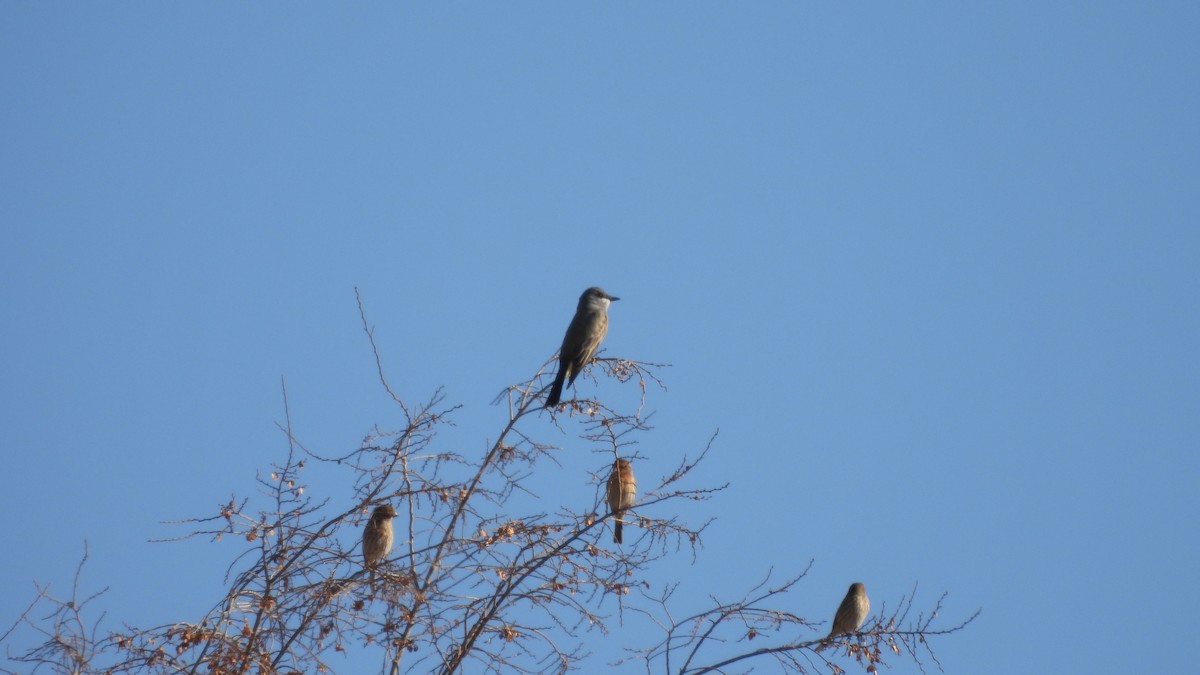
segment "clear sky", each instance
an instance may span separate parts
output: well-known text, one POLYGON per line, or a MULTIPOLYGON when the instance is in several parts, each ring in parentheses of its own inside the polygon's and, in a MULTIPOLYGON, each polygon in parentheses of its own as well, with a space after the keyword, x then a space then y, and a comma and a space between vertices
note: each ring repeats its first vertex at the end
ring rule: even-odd
MULTIPOLYGON (((9 2, 0 5, 0 311, 1 508, 7 514, 0 605, 4 628, 32 597, 35 579, 65 590, 87 540, 91 552, 84 585, 111 589, 100 604, 113 620, 143 625, 199 617, 220 595, 234 543, 148 543, 184 532, 162 521, 209 514, 232 494, 254 494, 254 476, 286 451, 280 378, 286 378, 294 430, 306 446, 331 452, 352 449, 375 427, 397 427, 399 415, 379 385, 353 297, 360 288, 394 389, 416 401, 444 386, 448 402, 464 405, 446 442, 462 453, 482 452, 505 416, 490 401, 554 354, 581 290, 599 284, 615 295, 607 355, 669 363, 666 392, 652 392, 656 430, 642 440, 639 475, 663 475, 721 430, 696 479, 732 487, 697 513, 715 515, 698 562, 683 554, 656 572, 683 582, 690 596, 731 598, 773 569, 783 577, 816 560, 786 609, 827 622, 850 581, 865 581, 875 603, 893 603, 919 582, 918 609, 948 590, 946 624, 984 610, 967 631, 934 643, 948 674, 1170 672, 1188 664, 1186 618, 1200 596, 1200 38, 1200 5, 1193 2, 1089 3, 118 3, 9 2)), ((581 443, 559 436, 587 500, 594 494, 581 468, 602 465, 581 443)), ((350 487, 327 484, 321 494, 349 505, 350 487)), ((597 668, 617 645, 597 642, 597 668)))

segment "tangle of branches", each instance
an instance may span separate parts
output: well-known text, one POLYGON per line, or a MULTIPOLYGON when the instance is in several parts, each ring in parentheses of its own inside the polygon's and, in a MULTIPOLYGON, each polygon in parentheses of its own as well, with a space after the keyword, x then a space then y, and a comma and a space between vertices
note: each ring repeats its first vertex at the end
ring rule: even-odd
MULTIPOLYGON (((286 454, 257 478, 258 494, 223 502, 211 514, 179 521, 190 530, 180 537, 241 542, 227 569, 228 592, 198 617, 146 628, 107 628, 103 613, 93 619, 89 612, 103 591, 84 597, 79 587, 82 560, 69 596, 61 599, 44 586, 14 624, 36 632, 42 642, 19 650, 8 644, 13 629, 1 636, 12 664, 58 673, 317 673, 336 670, 348 650, 375 651, 381 673, 422 672, 564 673, 586 662, 590 636, 607 634, 614 615, 640 617, 660 631, 643 645, 628 645, 613 666, 639 660, 648 673, 721 673, 769 660, 786 672, 845 672, 829 657, 814 650, 824 636, 808 619, 771 606, 805 577, 806 569, 772 586, 768 578, 732 601, 713 600, 710 609, 676 619, 671 609, 679 584, 655 591, 641 577, 665 557, 698 554, 707 522, 686 522, 681 504, 708 501, 729 486, 693 486, 692 471, 712 451, 713 439, 690 458, 681 454, 668 474, 652 482, 645 474, 627 521, 638 533, 617 547, 607 539, 609 513, 602 498, 548 510, 537 498, 535 466, 555 463, 556 446, 542 439, 553 428, 577 439, 605 458, 591 475, 599 496, 613 458, 637 458, 638 437, 653 431, 644 412, 649 393, 662 388, 661 365, 619 358, 596 358, 590 374, 630 389, 625 406, 587 398, 566 400, 552 412, 542 408, 552 359, 525 381, 506 387, 495 400, 504 412, 497 435, 477 457, 440 446, 438 435, 460 412, 438 391, 418 405, 396 394, 386 378, 361 300, 360 312, 384 389, 397 405, 402 422, 394 430, 372 432, 354 449, 329 457, 309 450, 292 434, 290 414, 285 414, 286 454), (386 503, 395 506, 395 544, 387 558, 368 572, 358 551, 362 527, 374 507, 386 503), (312 495, 304 476, 317 465, 342 478, 346 494, 312 495)), ((890 657, 905 655, 922 667, 939 664, 927 640, 963 629, 975 616, 944 629, 933 626, 942 600, 926 613, 915 612, 911 594, 888 610, 886 604, 857 633, 838 637, 836 650, 872 673, 890 657)))

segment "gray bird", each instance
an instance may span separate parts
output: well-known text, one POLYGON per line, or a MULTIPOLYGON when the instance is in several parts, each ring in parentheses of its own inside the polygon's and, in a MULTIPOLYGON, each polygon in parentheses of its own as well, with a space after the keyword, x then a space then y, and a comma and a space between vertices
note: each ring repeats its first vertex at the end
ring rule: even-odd
POLYGON ((632 505, 636 497, 637 482, 629 461, 624 459, 617 459, 614 463, 613 470, 607 482, 607 502, 610 510, 614 516, 614 543, 622 544, 622 536, 623 518, 627 509, 632 505))
POLYGON ((869 614, 870 608, 870 603, 863 583, 855 582, 849 588, 835 615, 831 631, 816 651, 820 651, 828 646, 832 638, 838 635, 854 633, 858 630, 869 614))
POLYGON ((385 559, 393 546, 394 534, 391 520, 398 514, 390 503, 376 507, 364 529, 362 545, 365 566, 370 569, 375 567, 381 560, 385 559))
POLYGON ((592 359, 608 330, 608 317, 607 312, 611 302, 619 299, 608 294, 601 288, 593 287, 587 289, 580 297, 576 312, 567 330, 560 348, 558 370, 546 403, 546 407, 556 406, 560 400, 564 384, 571 385, 582 370, 592 359))

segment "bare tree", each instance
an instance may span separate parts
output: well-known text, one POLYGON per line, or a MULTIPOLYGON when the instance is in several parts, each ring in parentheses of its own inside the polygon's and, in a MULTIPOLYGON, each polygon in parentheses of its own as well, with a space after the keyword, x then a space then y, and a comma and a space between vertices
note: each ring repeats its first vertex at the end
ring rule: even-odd
MULTIPOLYGON (((766 579, 733 602, 713 599, 710 610, 675 619, 671 610, 677 584, 653 595, 639 578, 660 560, 684 552, 696 557, 707 522, 691 523, 679 516, 685 504, 709 500, 728 486, 692 486, 691 473, 712 449, 713 439, 692 458, 679 456, 675 470, 655 482, 641 472, 641 492, 625 520, 639 532, 619 547, 608 544, 604 485, 614 458, 637 458, 637 439, 651 430, 644 410, 648 392, 659 387, 661 365, 619 358, 597 358, 591 372, 637 389, 628 408, 617 409, 594 399, 570 399, 548 412, 541 407, 552 359, 526 381, 506 387, 496 400, 507 412, 502 428, 479 458, 439 446, 438 431, 453 423, 457 407, 446 405, 440 391, 416 406, 395 394, 379 364, 379 380, 401 412, 403 424, 395 430, 371 433, 356 449, 337 456, 320 456, 293 437, 284 388, 286 455, 258 480, 259 496, 224 502, 212 515, 180 521, 192 529, 182 538, 241 539, 246 545, 227 570, 228 592, 198 619, 153 627, 102 631, 98 622, 85 623, 81 613, 95 598, 78 599, 78 575, 70 600, 56 599, 45 588, 17 621, 40 630, 45 641, 8 656, 12 661, 61 673, 304 673, 336 670, 331 657, 353 648, 378 652, 381 673, 426 672, 563 673, 585 662, 590 635, 608 633, 611 608, 644 617, 661 627, 661 637, 645 646, 628 645, 622 662, 640 659, 648 673, 720 673, 769 659, 788 672, 842 672, 842 667, 814 650, 822 636, 807 619, 769 606, 803 579, 807 569, 772 587, 766 579), (530 419, 547 415, 562 432, 576 437, 605 457, 590 477, 596 488, 594 500, 547 512, 533 485, 540 465, 555 465, 556 446, 535 437, 530 419), (365 570, 358 546, 366 517, 382 503, 395 506, 395 545, 386 559, 365 570), (334 496, 312 496, 303 476, 315 464, 341 477, 351 497, 336 508, 334 496), (769 637, 774 645, 749 649, 749 641, 769 637), (44 619, 32 615, 39 604, 52 610, 44 619)), ((870 673, 890 655, 904 654, 922 666, 927 660, 940 667, 927 639, 962 629, 973 617, 942 631, 931 627, 942 601, 927 615, 912 616, 911 595, 889 613, 885 607, 860 631, 836 642, 870 673)), ((360 315, 378 365, 380 356, 360 300, 360 315)))

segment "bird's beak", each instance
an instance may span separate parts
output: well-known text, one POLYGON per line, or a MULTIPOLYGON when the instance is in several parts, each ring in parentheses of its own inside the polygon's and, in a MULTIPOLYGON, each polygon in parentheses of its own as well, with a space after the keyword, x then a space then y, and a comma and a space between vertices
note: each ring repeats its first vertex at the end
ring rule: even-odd
POLYGON ((621 299, 618 297, 610 296, 607 298, 611 301, 617 301, 621 299))

